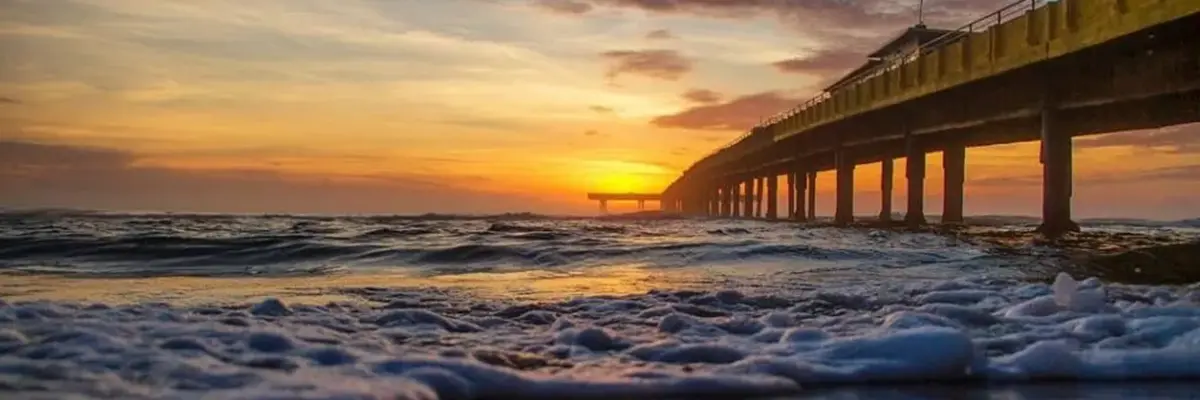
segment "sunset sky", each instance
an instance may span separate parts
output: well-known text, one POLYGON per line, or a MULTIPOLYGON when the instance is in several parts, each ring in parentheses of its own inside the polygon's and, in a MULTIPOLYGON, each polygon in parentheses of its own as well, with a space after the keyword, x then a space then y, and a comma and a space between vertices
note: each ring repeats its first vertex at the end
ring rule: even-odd
MULTIPOLYGON (((66 207, 110 210, 315 213, 534 212, 580 214, 595 213, 586 191, 660 191, 689 165, 766 116, 804 101, 828 82, 864 61, 862 55, 915 21, 915 0, 179 0, 0 0, 0 207, 66 207)), ((1200 217, 1200 125, 1076 139, 1076 215, 1176 218, 1200 217)), ((1036 143, 968 149, 967 214, 1039 214, 1040 176, 1036 143)), ((953 28, 1010 0, 927 0, 929 25, 953 28)), ((857 212, 867 214, 878 211, 878 165, 864 165, 857 170, 857 212)), ((931 153, 928 211, 940 213, 940 156, 931 153)), ((832 212, 832 173, 820 178, 819 214, 832 212)))

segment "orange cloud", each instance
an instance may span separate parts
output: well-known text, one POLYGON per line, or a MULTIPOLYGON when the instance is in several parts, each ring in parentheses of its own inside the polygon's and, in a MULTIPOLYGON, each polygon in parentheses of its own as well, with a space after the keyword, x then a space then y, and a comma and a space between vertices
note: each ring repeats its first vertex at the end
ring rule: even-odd
POLYGON ((716 91, 704 89, 691 89, 682 95, 683 98, 689 101, 702 104, 708 104, 715 103, 721 100, 723 96, 716 91))
POLYGON ((587 13, 594 8, 591 4, 585 2, 573 0, 536 0, 532 3, 536 6, 549 11, 564 14, 570 14, 575 15, 587 13))
POLYGON ((656 126, 667 128, 730 130, 743 130, 748 129, 758 123, 762 117, 783 111, 794 106, 800 102, 801 98, 788 96, 780 92, 772 91, 739 97, 724 103, 702 105, 690 108, 675 114, 662 116, 653 119, 651 123, 656 126))
POLYGON ((669 30, 663 29, 658 29, 647 33, 646 38, 652 40, 667 40, 677 38, 669 30))
POLYGON ((355 177, 288 174, 263 170, 197 170, 139 166, 131 154, 111 149, 5 141, 0 141, 0 190, 6 194, 0 201, 4 206, 27 208, 60 207, 94 209, 214 212, 289 213, 408 213, 443 212, 451 213, 500 212, 523 210, 542 212, 570 212, 580 210, 538 197, 486 191, 442 183, 445 179, 410 176, 369 176, 355 177))
POLYGON ((663 80, 677 80, 693 69, 693 61, 685 57, 675 50, 619 50, 604 52, 600 55, 611 63, 606 76, 610 79, 614 79, 623 74, 635 74, 663 80))

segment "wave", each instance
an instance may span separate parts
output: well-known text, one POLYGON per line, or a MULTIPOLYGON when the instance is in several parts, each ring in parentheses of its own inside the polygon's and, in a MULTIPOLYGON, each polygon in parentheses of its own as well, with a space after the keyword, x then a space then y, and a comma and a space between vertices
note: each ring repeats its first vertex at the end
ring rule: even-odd
POLYGON ((142 215, 135 217, 44 217, 0 219, 0 270, 46 273, 127 274, 151 276, 188 275, 227 275, 326 274, 377 268, 456 270, 485 270, 491 268, 570 268, 603 265, 633 264, 670 267, 686 264, 726 265, 760 261, 839 262, 848 265, 885 265, 906 267, 967 260, 985 253, 969 244, 962 244, 938 235, 762 223, 750 221, 660 220, 614 222, 591 219, 547 220, 386 220, 397 217, 341 218, 218 216, 212 218, 142 215))
POLYGON ((709 240, 697 237, 690 240, 658 241, 653 238, 595 238, 585 234, 556 231, 513 232, 475 244, 466 236, 428 240, 429 228, 380 228, 339 239, 314 235, 290 234, 210 238, 157 235, 139 235, 123 237, 0 237, 0 269, 40 273, 61 272, 150 276, 183 275, 283 275, 295 273, 316 274, 335 273, 359 267, 388 267, 411 268, 458 266, 481 270, 499 265, 534 268, 633 262, 652 265, 676 265, 681 259, 696 262, 744 261, 777 258, 827 260, 869 259, 879 257, 878 253, 807 245, 770 243, 755 239, 733 240, 709 240))
POLYGON ((368 231, 354 236, 357 239, 365 239, 369 240, 376 239, 399 238, 403 238, 416 236, 427 235, 438 233, 438 230, 424 227, 412 227, 403 229, 385 228, 380 228, 368 231))

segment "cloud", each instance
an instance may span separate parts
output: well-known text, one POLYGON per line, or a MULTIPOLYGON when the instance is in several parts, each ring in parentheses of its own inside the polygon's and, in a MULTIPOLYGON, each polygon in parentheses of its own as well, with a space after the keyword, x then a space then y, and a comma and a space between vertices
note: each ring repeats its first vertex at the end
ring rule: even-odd
POLYGON ((1168 150, 1174 153, 1200 153, 1200 124, 1187 125, 1170 127, 1160 129, 1129 132, 1123 132, 1108 134, 1092 138, 1077 139, 1076 145, 1082 148, 1092 148, 1121 147, 1126 146, 1146 149, 1151 148, 1168 150))
POLYGON ((586 136, 595 136, 599 135, 599 132, 595 130, 588 130, 584 132, 585 137, 586 136))
POLYGON ((677 80, 693 69, 693 61, 683 56, 675 50, 617 50, 600 53, 602 57, 611 63, 606 76, 610 79, 614 79, 623 74, 635 74, 663 80, 677 80))
POLYGON ((676 38, 669 30, 663 29, 658 29, 647 33, 645 38, 652 40, 667 40, 676 38))
POLYGON ((615 109, 605 106, 595 105, 591 105, 593 106, 589 106, 589 109, 594 112, 601 114, 610 114, 615 113, 615 109))
POLYGON ((594 6, 586 2, 574 0, 534 0, 533 4, 538 7, 549 11, 562 14, 577 15, 584 14, 592 10, 594 6))
MULTIPOLYGON (((677 14, 726 19, 770 15, 777 17, 782 23, 810 37, 825 41, 831 39, 841 47, 872 46, 879 40, 915 23, 917 1, 883 0, 591 0, 592 4, 600 6, 637 9, 652 13, 665 14, 677 14)), ((973 19, 1000 8, 1012 0, 946 0, 926 3, 925 20, 931 27, 956 27, 973 19)))
POLYGON ((704 89, 691 89, 682 95, 683 98, 689 101, 702 104, 710 104, 718 102, 723 98, 723 95, 715 91, 704 89))
MULTIPOLYGON (((1154 181, 1191 181, 1200 179, 1200 165, 1179 165, 1142 170, 1122 171, 1088 175, 1075 176, 1076 186, 1094 184, 1116 184, 1139 183, 1154 181)), ((1044 178, 1040 175, 1017 175, 1015 176, 996 176, 969 180, 966 185, 981 187, 1040 187, 1044 178)))
POLYGON ((1145 171, 1137 171, 1131 172, 1122 176, 1117 176, 1117 181, 1133 181, 1137 182, 1151 180, 1163 180, 1193 182, 1200 179, 1200 165, 1183 165, 1153 169, 1145 171))
POLYGON ((771 91, 739 97, 723 103, 701 105, 687 109, 676 114, 661 116, 653 119, 651 123, 656 126, 666 128, 703 129, 708 130, 746 130, 758 123, 762 117, 786 110, 798 104, 803 99, 796 97, 791 97, 780 92, 771 91))
POLYGON ((857 67, 866 62, 866 58, 863 52, 847 50, 819 51, 810 57, 778 61, 770 64, 783 73, 794 73, 819 76, 834 73, 844 72, 857 67))
POLYGON ((352 213, 501 212, 519 210, 555 211, 562 209, 536 198, 475 190, 444 183, 444 179, 418 176, 342 176, 287 174, 253 169, 200 170, 142 166, 134 154, 114 149, 0 140, 0 193, 0 207, 32 208, 59 207, 88 209, 271 213, 352 213))
POLYGON ((896 4, 888 0, 867 0, 857 1, 835 0, 745 0, 735 1, 713 0, 595 0, 595 3, 615 7, 634 8, 656 13, 687 14, 723 18, 740 18, 763 14, 772 14, 777 16, 788 24, 808 32, 852 30, 869 22, 876 26, 886 25, 893 26, 912 19, 912 6, 896 4))
POLYGON ((21 101, 14 98, 8 97, 0 97, 0 105, 11 105, 22 104, 22 102, 21 101))
POLYGON ((129 154, 114 150, 84 146, 66 146, 37 144, 28 142, 0 141, 0 171, 14 172, 18 174, 29 174, 47 170, 124 168, 131 164, 134 159, 129 154))

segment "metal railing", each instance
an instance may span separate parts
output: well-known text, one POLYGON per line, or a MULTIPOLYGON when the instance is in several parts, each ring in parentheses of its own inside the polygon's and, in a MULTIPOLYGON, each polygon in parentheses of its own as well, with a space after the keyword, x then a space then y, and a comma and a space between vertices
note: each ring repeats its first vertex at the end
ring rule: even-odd
MULTIPOLYGON (((902 55, 888 58, 879 64, 843 80, 842 88, 846 88, 902 67, 906 64, 917 61, 921 56, 926 55, 957 42, 974 33, 985 31, 993 26, 1002 24, 1036 9, 1042 5, 1060 0, 1017 0, 1000 9, 968 23, 955 30, 946 33, 928 42, 922 44, 902 55)), ((750 136, 754 131, 777 123, 802 112, 832 97, 833 93, 823 90, 821 93, 789 110, 762 119, 752 129, 726 144, 708 153, 697 163, 734 146, 750 136)))

